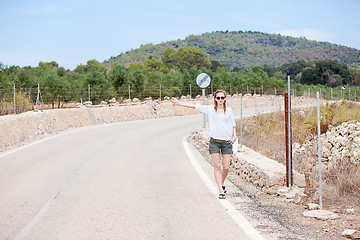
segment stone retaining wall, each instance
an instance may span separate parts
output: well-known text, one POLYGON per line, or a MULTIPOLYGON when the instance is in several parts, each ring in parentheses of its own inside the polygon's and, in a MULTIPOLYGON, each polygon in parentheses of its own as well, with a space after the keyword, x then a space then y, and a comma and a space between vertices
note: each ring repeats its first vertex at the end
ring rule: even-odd
POLYGON ((32 111, 14 115, 9 115, 0 117, 0 151, 4 151, 13 146, 18 146, 43 136, 60 132, 70 128, 76 128, 93 125, 121 122, 127 121, 160 118, 165 117, 180 116, 199 113, 192 109, 179 107, 173 107, 171 101, 160 103, 153 102, 143 104, 127 106, 101 107, 96 107, 90 108, 84 107, 69 109, 59 109, 39 111, 38 112, 32 111))

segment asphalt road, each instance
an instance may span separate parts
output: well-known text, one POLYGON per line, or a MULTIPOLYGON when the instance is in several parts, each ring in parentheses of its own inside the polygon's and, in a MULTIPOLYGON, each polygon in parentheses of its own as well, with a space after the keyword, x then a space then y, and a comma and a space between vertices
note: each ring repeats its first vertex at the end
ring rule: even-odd
MULTIPOLYGON (((111 124, 68 131, 14 151, 0 155, 0 239, 117 239, 248 239, 237 223, 232 219, 216 197, 209 191, 186 154, 182 143, 183 137, 202 126, 201 115, 111 124)), ((210 173, 209 179, 214 179, 210 173)))

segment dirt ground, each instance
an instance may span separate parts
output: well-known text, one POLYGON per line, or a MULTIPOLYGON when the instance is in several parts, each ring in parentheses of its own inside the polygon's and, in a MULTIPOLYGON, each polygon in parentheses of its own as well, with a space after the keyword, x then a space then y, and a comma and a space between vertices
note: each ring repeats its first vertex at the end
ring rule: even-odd
MULTIPOLYGON (((358 208, 353 214, 346 213, 346 209, 332 208, 323 204, 323 209, 332 211, 339 215, 339 218, 335 220, 317 220, 313 218, 305 217, 301 214, 307 210, 307 206, 303 204, 298 204, 286 202, 284 198, 267 194, 258 189, 248 182, 244 180, 231 169, 228 178, 239 190, 227 195, 228 199, 238 203, 234 206, 248 216, 260 223, 257 227, 259 231, 274 239, 327 239, 331 240, 350 239, 340 235, 346 229, 352 229, 360 231, 360 216, 358 208), (251 200, 239 203, 237 199, 245 199, 251 200)), ((212 163, 209 153, 205 148, 197 148, 211 165, 212 163)), ((191 137, 187 140, 192 143, 191 137)), ((196 147, 199 144, 193 145, 196 147)))

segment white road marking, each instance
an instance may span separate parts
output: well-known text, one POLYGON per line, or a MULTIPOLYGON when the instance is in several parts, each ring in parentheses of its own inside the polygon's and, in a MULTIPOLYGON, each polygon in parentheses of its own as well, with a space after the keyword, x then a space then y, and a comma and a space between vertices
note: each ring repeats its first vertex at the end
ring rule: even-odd
MULTIPOLYGON (((254 240, 266 240, 242 215, 227 199, 218 199, 219 202, 225 209, 227 212, 239 226, 242 230, 248 237, 249 239, 254 240)), ((189 158, 195 169, 207 187, 214 196, 218 198, 218 189, 216 185, 212 182, 203 170, 193 155, 186 139, 184 136, 183 141, 183 145, 186 152, 189 158)))

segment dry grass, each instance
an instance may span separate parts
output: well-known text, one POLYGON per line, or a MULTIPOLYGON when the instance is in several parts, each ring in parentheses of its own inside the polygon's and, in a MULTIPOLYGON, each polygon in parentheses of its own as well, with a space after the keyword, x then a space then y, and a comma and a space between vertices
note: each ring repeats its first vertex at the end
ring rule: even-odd
MULTIPOLYGON (((284 132, 285 130, 283 121, 284 117, 284 113, 277 112, 277 113, 266 114, 249 118, 243 122, 243 143, 248 147, 254 150, 259 152, 264 155, 285 164, 285 137, 284 132)), ((237 124, 237 131, 239 136, 240 128, 240 124, 237 124)))
MULTIPOLYGON (((29 96, 28 96, 24 93, 20 91, 17 91, 15 100, 16 102, 16 113, 19 113, 31 110, 33 110, 34 107, 32 102, 29 96)), ((7 99, 3 98, 5 99, 0 99, 0 115, 14 114, 14 104, 13 99, 7 99)))
MULTIPOLYGON (((285 133, 285 125, 284 120, 285 116, 283 112, 277 112, 249 118, 243 121, 243 144, 258 152, 285 165, 285 148, 286 144, 285 133)), ((324 205, 329 204, 333 206, 360 206, 360 163, 356 165, 349 159, 343 159, 334 166, 327 168, 322 167, 323 173, 323 193, 324 205)), ((325 133, 328 129, 329 125, 337 126, 343 122, 354 120, 360 121, 360 105, 356 103, 342 102, 340 103, 328 104, 321 107, 321 133, 325 133)), ((293 111, 292 118, 292 141, 301 144, 313 138, 317 133, 317 117, 316 108, 313 109, 293 111)), ((307 159, 293 159, 293 169, 299 172, 305 174, 307 184, 306 193, 315 200, 318 199, 318 189, 319 185, 318 166, 313 162, 317 162, 317 146, 315 146, 307 159)), ((239 133, 239 128, 240 124, 237 124, 239 133)))

